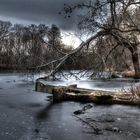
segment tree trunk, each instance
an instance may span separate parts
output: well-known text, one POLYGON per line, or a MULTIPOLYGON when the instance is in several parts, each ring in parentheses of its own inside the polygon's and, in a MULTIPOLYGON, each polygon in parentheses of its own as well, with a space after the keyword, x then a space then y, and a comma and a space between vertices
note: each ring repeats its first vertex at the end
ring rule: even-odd
POLYGON ((118 42, 119 43, 123 45, 127 48, 128 48, 131 53, 132 59, 133 64, 135 73, 134 78, 140 78, 140 71, 139 60, 138 47, 134 44, 133 44, 123 37, 118 33, 116 33, 112 32, 111 34, 118 42))
POLYGON ((140 71, 139 60, 138 49, 139 48, 135 47, 131 50, 132 60, 135 72, 135 78, 140 78, 140 71))

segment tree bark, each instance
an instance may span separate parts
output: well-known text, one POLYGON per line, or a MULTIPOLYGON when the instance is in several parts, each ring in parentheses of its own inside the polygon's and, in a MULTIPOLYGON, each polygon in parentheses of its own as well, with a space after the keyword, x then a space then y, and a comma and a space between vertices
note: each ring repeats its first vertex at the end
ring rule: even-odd
POLYGON ((117 42, 118 40, 118 44, 119 43, 125 47, 128 48, 131 53, 132 59, 132 61, 134 68, 135 73, 134 78, 140 78, 140 70, 139 59, 138 48, 136 44, 135 43, 131 43, 128 39, 126 39, 123 37, 118 33, 116 33, 112 32, 112 36, 116 39, 117 42))
POLYGON ((64 101, 69 101, 86 102, 92 102, 98 104, 115 104, 132 105, 140 105, 140 98, 136 96, 138 96, 140 95, 136 93, 136 95, 130 92, 112 92, 97 90, 79 88, 71 86, 59 86, 49 85, 42 80, 36 82, 36 91, 41 92, 43 92, 53 94, 53 98, 52 98, 54 103, 64 101))
POLYGON ((133 47, 135 48, 131 49, 132 60, 135 72, 135 77, 133 78, 140 78, 140 68, 139 61, 138 48, 137 47, 133 47))

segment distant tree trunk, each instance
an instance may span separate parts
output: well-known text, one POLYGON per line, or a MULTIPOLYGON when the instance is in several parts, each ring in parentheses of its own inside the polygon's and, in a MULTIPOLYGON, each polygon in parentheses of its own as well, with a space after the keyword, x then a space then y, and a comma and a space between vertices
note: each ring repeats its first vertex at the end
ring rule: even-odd
POLYGON ((130 53, 131 51, 132 61, 134 68, 135 73, 134 78, 140 78, 140 72, 139 57, 138 50, 138 46, 134 43, 128 42, 130 41, 126 39, 119 34, 117 33, 112 33, 113 36, 116 40, 117 41, 122 44, 122 45, 128 49, 129 49, 130 53))
POLYGON ((140 78, 140 69, 139 60, 138 49, 139 48, 135 47, 134 48, 129 51, 131 51, 132 59, 133 64, 135 72, 135 78, 140 78))

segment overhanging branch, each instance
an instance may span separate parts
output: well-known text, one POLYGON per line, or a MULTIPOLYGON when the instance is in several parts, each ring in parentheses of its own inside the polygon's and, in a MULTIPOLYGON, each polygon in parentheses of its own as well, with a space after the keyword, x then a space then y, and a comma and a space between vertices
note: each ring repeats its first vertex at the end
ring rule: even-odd
POLYGON ((60 61, 57 65, 54 70, 49 73, 46 77, 43 77, 46 79, 51 76, 55 74, 65 63, 68 58, 77 53, 81 50, 88 44, 92 41, 96 39, 96 38, 100 36, 105 36, 103 35, 108 34, 104 31, 100 31, 93 36, 88 39, 84 42, 83 42, 78 46, 80 47, 78 47, 70 52, 70 53, 67 54, 61 58, 60 58, 57 60, 52 61, 46 64, 44 64, 40 66, 37 67, 39 68, 46 67, 51 64, 55 62, 60 61))

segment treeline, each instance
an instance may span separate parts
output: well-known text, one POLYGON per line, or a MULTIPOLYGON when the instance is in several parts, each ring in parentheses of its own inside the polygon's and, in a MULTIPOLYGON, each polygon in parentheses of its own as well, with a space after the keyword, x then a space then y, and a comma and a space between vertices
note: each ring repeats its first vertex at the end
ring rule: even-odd
MULTIPOLYGON (((38 70, 36 71, 43 70, 51 70, 49 71, 55 70, 58 65, 63 59, 63 57, 70 53, 74 48, 71 46, 64 45, 62 41, 60 29, 55 25, 53 25, 50 27, 43 24, 38 25, 32 24, 27 26, 20 24, 16 24, 12 25, 10 22, 0 21, 0 70, 38 70)), ((125 69, 132 69, 133 65, 131 58, 131 54, 127 48, 121 47, 114 48, 115 41, 110 37, 112 36, 108 36, 103 38, 99 37, 94 41, 89 44, 75 54, 68 58, 61 69, 62 70, 91 70, 95 72, 109 70, 121 71, 125 69)))
POLYGON ((19 24, 14 24, 13 26, 10 22, 0 21, 0 70, 24 70, 34 68, 38 66, 51 61, 52 60, 62 56, 62 52, 65 53, 70 51, 72 47, 64 45, 61 40, 61 32, 59 28, 55 25, 53 25, 49 27, 43 24, 38 25, 32 24, 27 26, 19 24))

